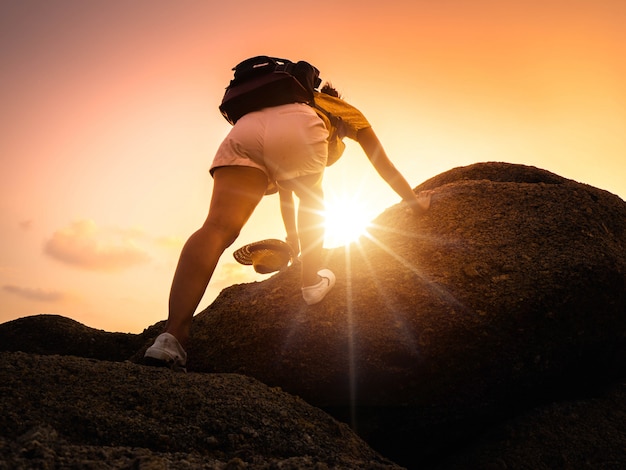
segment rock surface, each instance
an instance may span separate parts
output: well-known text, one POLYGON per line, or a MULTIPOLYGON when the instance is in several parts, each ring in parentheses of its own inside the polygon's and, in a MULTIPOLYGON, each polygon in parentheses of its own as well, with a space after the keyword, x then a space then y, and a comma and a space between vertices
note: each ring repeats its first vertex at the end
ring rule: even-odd
POLYGON ((2 456, 0 468, 205 468, 209 469, 278 468, 355 468, 390 469, 399 467, 381 457, 351 431, 347 425, 338 422, 320 410, 276 388, 270 388, 252 378, 231 374, 176 373, 169 370, 145 367, 127 362, 117 363, 73 357, 47 356, 19 353, 0 353, 0 449, 2 456))
POLYGON ((328 252, 327 266, 337 273, 337 285, 323 303, 307 308, 300 299, 297 266, 262 283, 231 287, 195 319, 189 364, 190 370, 241 373, 280 387, 353 424, 361 436, 388 455, 405 463, 404 447, 425 457, 443 450, 449 443, 475 431, 475 422, 498 419, 515 408, 523 408, 623 374, 626 361, 626 204, 615 195, 532 167, 491 162, 452 170, 423 183, 417 190, 435 190, 430 211, 418 220, 401 205, 390 208, 377 218, 370 237, 346 249, 328 252))
POLYGON ((71 319, 58 315, 35 315, 0 324, 0 349, 4 351, 21 351, 43 355, 67 355, 112 361, 123 361, 136 354, 137 350, 144 346, 149 336, 154 336, 158 326, 146 330, 140 335, 112 332, 91 328, 71 319))
MULTIPOLYGON (((409 468, 461 468, 473 461, 477 467, 514 468, 523 454, 536 455, 537 469, 560 460, 566 466, 595 464, 594 468, 613 468, 614 462, 624 464, 624 424, 602 415, 609 408, 624 417, 624 379, 626 370, 626 203, 610 193, 532 167, 500 163, 488 163, 453 169, 423 183, 416 190, 434 189, 432 207, 425 216, 416 219, 400 204, 379 215, 370 236, 347 248, 328 251, 327 264, 338 276, 337 286, 322 303, 308 308, 301 300, 297 265, 263 282, 226 288, 212 305, 194 318, 188 369, 195 372, 241 374, 286 391, 348 423, 378 452, 409 468), (590 422, 606 426, 604 452, 592 455, 580 449, 593 449, 590 422), (571 447, 561 448, 567 439, 551 420, 574 429, 571 447), (584 418, 586 406, 595 411, 584 418)), ((131 359, 138 361, 163 324, 156 324, 139 335, 116 338, 118 351, 139 350, 131 359)), ((5 349, 54 354, 54 349, 30 351, 26 339, 14 340, 18 321, 0 325, 0 342, 6 341, 5 349)), ((116 343, 102 331, 90 357, 116 343)), ((21 329, 32 329, 34 319, 22 319, 21 329)), ((83 325, 67 325, 78 336, 83 325)))
MULTIPOLYGON (((135 365, 66 356, 45 356, 0 352, 0 470, 44 468, 83 469, 87 468, 182 469, 324 469, 328 468, 381 469, 399 468, 371 451, 343 425, 297 398, 248 378, 232 374, 179 374, 135 365)), ((547 469, 561 468, 622 469, 626 459, 626 382, 621 382, 585 398, 564 400, 531 409, 494 425, 486 432, 459 441, 442 456, 429 464, 409 467, 437 470, 478 469, 547 469)))

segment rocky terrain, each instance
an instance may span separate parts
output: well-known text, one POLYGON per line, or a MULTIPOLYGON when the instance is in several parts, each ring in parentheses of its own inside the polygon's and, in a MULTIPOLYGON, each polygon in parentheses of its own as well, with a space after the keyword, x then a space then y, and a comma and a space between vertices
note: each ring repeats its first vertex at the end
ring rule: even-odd
POLYGON ((236 469, 241 468, 320 468, 324 467, 389 469, 398 467, 380 456, 352 432, 347 425, 338 422, 322 411, 276 388, 270 388, 254 379, 237 374, 186 374, 136 365, 128 362, 120 363, 69 356, 42 356, 20 353, 4 353, 0 355, 1 397, 0 412, 2 462, 0 468, 176 468, 236 469))
POLYGON ((162 328, 162 321, 135 335, 97 331, 57 315, 29 317, 0 325, 0 345, 1 353, 1 450, 9 469, 30 463, 77 468, 84 462, 117 468, 264 468, 498 468, 624 468, 626 456, 626 204, 615 195, 533 167, 500 163, 485 163, 450 170, 421 184, 416 190, 434 189, 432 207, 424 217, 414 218, 401 203, 380 214, 368 236, 350 247, 327 251, 327 264, 338 276, 337 286, 322 303, 308 308, 300 299, 297 264, 263 282, 233 286, 224 290, 211 306, 194 318, 187 375, 139 366, 143 352, 162 328))

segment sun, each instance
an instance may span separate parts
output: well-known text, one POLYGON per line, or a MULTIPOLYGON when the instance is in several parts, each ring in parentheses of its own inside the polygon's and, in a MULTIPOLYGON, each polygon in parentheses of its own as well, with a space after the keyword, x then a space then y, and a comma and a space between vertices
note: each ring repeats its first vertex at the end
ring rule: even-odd
POLYGON ((358 240, 361 236, 365 234, 373 216, 365 204, 361 201, 350 198, 343 197, 341 198, 330 198, 325 201, 325 237, 324 246, 328 248, 343 246, 358 240))

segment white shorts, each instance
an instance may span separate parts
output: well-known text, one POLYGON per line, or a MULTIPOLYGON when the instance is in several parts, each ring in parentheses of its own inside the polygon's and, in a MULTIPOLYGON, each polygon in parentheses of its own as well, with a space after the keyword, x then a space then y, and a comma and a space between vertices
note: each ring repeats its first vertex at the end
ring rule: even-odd
POLYGON ((224 166, 244 166, 258 168, 265 172, 270 182, 290 180, 301 176, 320 173, 325 169, 328 153, 328 132, 323 122, 308 104, 294 103, 264 109, 247 114, 238 120, 219 147, 211 166, 211 175, 216 168, 224 166))

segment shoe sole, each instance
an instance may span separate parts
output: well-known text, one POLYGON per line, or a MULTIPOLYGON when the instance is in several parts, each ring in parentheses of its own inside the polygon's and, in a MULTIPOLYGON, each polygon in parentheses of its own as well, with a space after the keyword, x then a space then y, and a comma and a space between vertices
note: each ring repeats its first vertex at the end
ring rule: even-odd
POLYGON ((174 362, 163 360, 151 357, 144 357, 142 362, 145 366, 169 369, 173 371, 180 372, 187 372, 185 367, 181 366, 174 362))
POLYGON ((169 356, 168 352, 160 348, 152 346, 153 347, 148 348, 144 356, 143 360, 143 364, 149 366, 155 367, 168 368, 172 370, 181 370, 186 372, 185 366, 181 365, 169 356))

